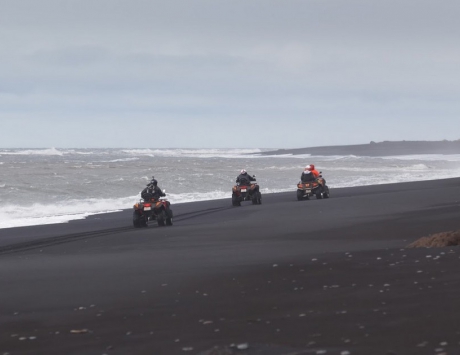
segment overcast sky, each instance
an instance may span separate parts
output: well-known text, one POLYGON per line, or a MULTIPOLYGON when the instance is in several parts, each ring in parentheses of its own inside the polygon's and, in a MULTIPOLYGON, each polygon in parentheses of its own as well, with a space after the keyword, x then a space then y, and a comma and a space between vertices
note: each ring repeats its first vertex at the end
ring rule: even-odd
POLYGON ((0 0, 0 147, 298 147, 360 143, 387 140, 431 140, 460 138, 460 0, 390 0, 235 0, 229 1, 205 0, 0 0))

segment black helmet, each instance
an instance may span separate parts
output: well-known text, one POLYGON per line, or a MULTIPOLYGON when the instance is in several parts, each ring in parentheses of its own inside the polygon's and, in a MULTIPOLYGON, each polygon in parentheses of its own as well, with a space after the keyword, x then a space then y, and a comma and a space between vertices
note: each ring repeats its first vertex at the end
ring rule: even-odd
POLYGON ((157 186, 158 183, 156 179, 152 179, 151 183, 153 186, 157 186))

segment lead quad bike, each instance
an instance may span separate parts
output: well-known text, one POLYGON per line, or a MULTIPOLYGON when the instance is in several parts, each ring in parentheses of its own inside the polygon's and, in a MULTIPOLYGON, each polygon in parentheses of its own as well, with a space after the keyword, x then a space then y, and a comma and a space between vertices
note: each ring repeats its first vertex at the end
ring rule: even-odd
POLYGON ((320 176, 314 181, 304 182, 300 181, 297 185, 297 198, 299 201, 304 200, 309 200, 314 195, 317 199, 328 198, 330 197, 329 187, 326 184, 325 179, 320 176))
POLYGON ((170 207, 170 202, 165 198, 153 198, 146 200, 142 199, 132 207, 134 208, 133 215, 133 226, 136 228, 147 227, 148 221, 152 220, 156 220, 159 227, 165 226, 172 226, 173 213, 170 207))
POLYGON ((241 206, 241 201, 252 201, 253 205, 261 204, 261 194, 259 190, 259 185, 254 181, 246 183, 237 183, 232 189, 232 206, 241 206))

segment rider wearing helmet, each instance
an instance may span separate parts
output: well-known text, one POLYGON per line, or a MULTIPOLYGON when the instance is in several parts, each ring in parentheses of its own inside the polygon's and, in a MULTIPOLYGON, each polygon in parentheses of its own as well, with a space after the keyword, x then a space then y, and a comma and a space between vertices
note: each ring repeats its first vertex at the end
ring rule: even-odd
POLYGON ((314 164, 311 164, 307 166, 306 169, 307 170, 311 172, 315 178, 317 178, 321 175, 320 174, 315 168, 314 164))
POLYGON ((142 190, 141 195, 141 196, 144 200, 148 200, 152 199, 156 200, 160 199, 158 198, 166 195, 165 194, 157 185, 158 183, 156 179, 152 176, 152 179, 148 185, 147 183, 147 187, 142 190))
POLYGON ((250 185, 251 181, 256 181, 256 179, 252 176, 249 175, 245 169, 242 169, 239 176, 236 178, 236 182, 240 184, 241 185, 250 185))
POLYGON ((326 186, 326 181, 322 176, 315 168, 314 164, 311 164, 306 167, 306 170, 310 171, 311 173, 315 178, 316 179, 321 178, 321 185, 326 186))
POLYGON ((309 169, 310 169, 310 165, 307 165, 302 173, 300 178, 302 182, 311 182, 316 180, 316 178, 313 174, 309 169))
MULTIPOLYGON (((245 186, 251 185, 251 183, 256 181, 255 177, 248 174, 246 170, 244 169, 243 168, 240 172, 240 174, 236 179, 237 184, 245 186)), ((257 184, 252 188, 250 189, 249 194, 251 195, 255 192, 259 192, 259 187, 257 184)))

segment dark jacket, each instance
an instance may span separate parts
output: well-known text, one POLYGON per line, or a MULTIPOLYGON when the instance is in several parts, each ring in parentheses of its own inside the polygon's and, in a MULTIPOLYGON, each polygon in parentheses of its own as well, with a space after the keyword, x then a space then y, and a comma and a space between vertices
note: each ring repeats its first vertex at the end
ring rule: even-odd
POLYGON ((166 196, 158 186, 149 185, 141 192, 141 196, 144 200, 148 201, 152 199, 156 199, 155 200, 159 199, 159 197, 166 196))
POLYGON ((301 175, 301 181, 304 182, 311 182, 316 180, 315 176, 310 172, 309 171, 307 172, 303 171, 301 175))
POLYGON ((256 179, 248 174, 247 173, 245 174, 241 174, 237 177, 236 182, 239 183, 241 184, 239 185, 249 185, 251 181, 256 181, 256 179))

